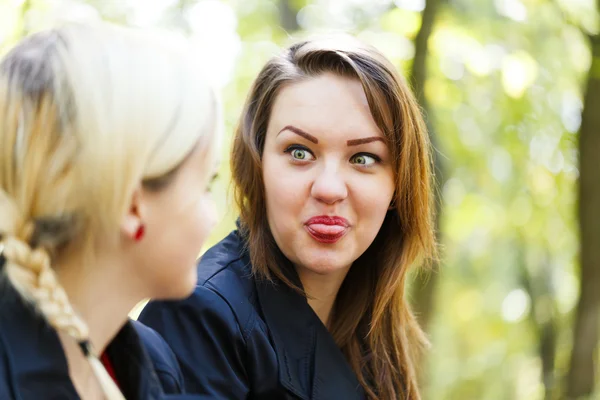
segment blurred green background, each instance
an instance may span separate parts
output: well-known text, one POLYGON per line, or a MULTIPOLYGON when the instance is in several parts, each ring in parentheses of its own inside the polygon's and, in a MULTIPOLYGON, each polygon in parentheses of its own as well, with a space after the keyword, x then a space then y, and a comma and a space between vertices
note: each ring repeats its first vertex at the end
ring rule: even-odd
POLYGON ((226 127, 223 162, 215 194, 223 219, 208 244, 214 244, 234 227, 235 212, 228 197, 230 139, 249 85, 265 61, 282 47, 309 34, 337 31, 351 32, 382 50, 408 79, 422 102, 436 149, 441 262, 432 273, 412 276, 410 297, 433 344, 422 367, 424 399, 600 399, 596 367, 600 358, 598 346, 598 316, 600 312, 600 178, 600 54, 599 23, 596 0, 125 0, 118 1, 50 0, 0 0, 0 50, 2 54, 23 36, 65 20, 88 21, 102 19, 133 26, 163 27, 191 38, 214 81, 222 90, 226 127))

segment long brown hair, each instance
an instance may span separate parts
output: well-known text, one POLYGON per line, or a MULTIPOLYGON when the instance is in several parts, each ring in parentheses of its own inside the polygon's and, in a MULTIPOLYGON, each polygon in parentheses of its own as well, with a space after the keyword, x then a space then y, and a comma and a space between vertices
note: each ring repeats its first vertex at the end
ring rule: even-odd
POLYGON ((240 227, 250 254, 253 271, 257 277, 270 279, 274 276, 294 287, 281 268, 281 256, 268 225, 261 158, 272 106, 278 93, 284 85, 328 73, 358 79, 363 86, 373 118, 387 139, 394 162, 395 184, 394 207, 387 215, 373 243, 353 264, 337 296, 332 315, 330 330, 336 342, 344 353, 370 398, 383 399, 420 399, 416 374, 416 357, 426 340, 405 298, 406 274, 412 266, 433 256, 436 248, 432 223, 432 172, 429 140, 420 108, 406 83, 389 61, 375 49, 349 37, 329 37, 304 41, 294 45, 266 63, 252 86, 234 139, 231 163, 235 199, 240 210, 240 227))

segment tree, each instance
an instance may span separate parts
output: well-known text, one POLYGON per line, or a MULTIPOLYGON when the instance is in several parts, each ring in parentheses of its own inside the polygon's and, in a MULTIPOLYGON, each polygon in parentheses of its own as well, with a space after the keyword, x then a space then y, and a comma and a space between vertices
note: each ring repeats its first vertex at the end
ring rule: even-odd
MULTIPOLYGON (((440 6, 441 0, 428 0, 422 14, 422 23, 415 39, 415 54, 411 70, 411 78, 416 96, 424 111, 431 142, 434 148, 433 157, 436 177, 435 192, 439 193, 445 181, 444 167, 437 150, 439 145, 431 119, 431 111, 425 95, 425 83, 427 78, 428 41, 433 30, 434 22, 440 6)), ((413 307, 424 330, 427 330, 433 311, 435 288, 438 277, 438 265, 433 265, 432 274, 418 275, 413 290, 413 307)), ((435 206, 435 225, 437 241, 441 243, 441 236, 440 223, 442 211, 442 202, 436 195, 435 206)))
POLYGON ((279 0, 278 6, 279 16, 279 20, 280 24, 286 32, 293 32, 298 30, 299 26, 297 20, 297 12, 292 5, 290 0, 279 0))
POLYGON ((526 240, 520 236, 514 246, 518 249, 522 287, 523 286, 532 300, 532 311, 529 315, 534 329, 538 337, 538 351, 542 365, 542 382, 544 386, 545 400, 555 399, 556 385, 555 363, 556 357, 557 335, 556 306, 551 282, 552 276, 549 257, 546 253, 535 272, 531 272, 527 265, 524 248, 526 240))
MULTIPOLYGON (((579 198, 578 213, 580 240, 580 261, 581 265, 580 284, 580 295, 577 306, 570 366, 567 379, 567 398, 573 398, 593 394, 595 379, 595 357, 599 337, 600 293, 598 286, 600 282, 600 118, 600 35, 591 35, 592 62, 589 72, 586 86, 579 138, 579 198)), ((596 3, 600 8, 600 0, 596 3)))

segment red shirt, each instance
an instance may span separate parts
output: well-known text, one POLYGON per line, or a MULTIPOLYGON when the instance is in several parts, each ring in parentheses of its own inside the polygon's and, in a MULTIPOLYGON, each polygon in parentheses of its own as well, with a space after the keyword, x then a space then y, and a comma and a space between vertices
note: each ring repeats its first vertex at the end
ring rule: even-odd
POLYGON ((118 387, 120 387, 119 383, 117 380, 113 365, 108 356, 106 352, 105 352, 101 355, 100 359, 105 368, 111 377, 118 387))

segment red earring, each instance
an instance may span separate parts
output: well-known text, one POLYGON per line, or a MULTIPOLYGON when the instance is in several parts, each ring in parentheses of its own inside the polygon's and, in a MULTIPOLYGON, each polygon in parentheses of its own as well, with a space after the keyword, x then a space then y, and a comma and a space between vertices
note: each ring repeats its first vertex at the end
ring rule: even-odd
POLYGON ((145 233, 145 229, 144 225, 140 225, 135 234, 134 239, 135 241, 139 241, 143 238, 145 233))

